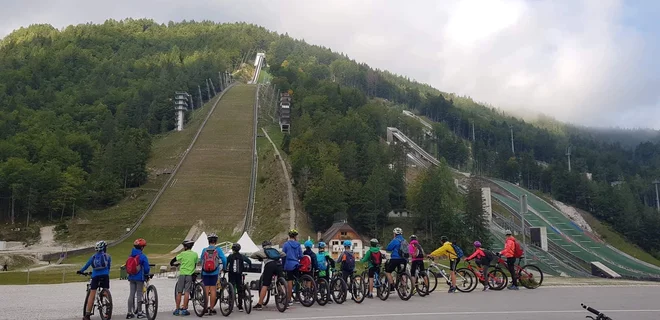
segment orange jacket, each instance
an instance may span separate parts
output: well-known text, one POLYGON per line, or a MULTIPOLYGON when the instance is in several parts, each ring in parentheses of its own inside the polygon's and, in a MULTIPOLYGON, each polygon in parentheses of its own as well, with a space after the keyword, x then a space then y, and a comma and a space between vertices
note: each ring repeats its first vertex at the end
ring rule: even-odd
POLYGON ((509 258, 515 257, 514 256, 516 239, 512 236, 506 238, 505 245, 504 249, 500 252, 502 256, 509 258))

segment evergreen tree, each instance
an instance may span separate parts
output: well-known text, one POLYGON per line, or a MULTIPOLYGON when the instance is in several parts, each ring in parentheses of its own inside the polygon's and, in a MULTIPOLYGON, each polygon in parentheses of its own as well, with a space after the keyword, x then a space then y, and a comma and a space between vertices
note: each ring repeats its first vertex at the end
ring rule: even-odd
POLYGON ((468 186, 468 191, 465 202, 465 213, 464 217, 465 233, 468 241, 473 241, 478 240, 487 248, 490 244, 490 237, 488 222, 484 215, 483 199, 481 187, 476 179, 472 178, 468 186))

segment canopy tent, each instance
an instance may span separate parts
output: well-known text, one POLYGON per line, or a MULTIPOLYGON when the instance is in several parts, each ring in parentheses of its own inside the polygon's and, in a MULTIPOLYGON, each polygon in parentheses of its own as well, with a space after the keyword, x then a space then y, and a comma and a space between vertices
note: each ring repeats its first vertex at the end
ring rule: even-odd
POLYGON ((198 253, 196 254, 201 255, 202 250, 207 247, 209 246, 209 245, 206 232, 202 232, 195 242, 192 248, 192 251, 198 253))
POLYGON ((253 241, 247 233, 248 232, 244 232, 243 234, 237 242, 237 243, 241 245, 241 249, 240 252, 244 254, 248 254, 256 252, 260 250, 260 249, 253 241))

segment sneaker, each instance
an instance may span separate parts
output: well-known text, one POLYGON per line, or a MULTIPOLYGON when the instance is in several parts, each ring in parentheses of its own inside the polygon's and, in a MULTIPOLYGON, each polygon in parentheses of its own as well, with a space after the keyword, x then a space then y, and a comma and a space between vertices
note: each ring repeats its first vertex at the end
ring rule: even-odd
POLYGON ((139 311, 136 315, 137 319, 142 319, 146 318, 146 314, 145 313, 140 311, 140 313, 139 311))
POLYGON ((238 306, 238 310, 239 312, 243 312, 243 308, 240 306, 238 306))
POLYGON ((490 289, 490 287, 489 286, 485 286, 482 291, 489 291, 490 289))
POLYGON ((507 288, 507 289, 512 290, 518 290, 520 289, 516 286, 512 285, 508 287, 507 288))
POLYGON ((450 290, 449 288, 448 293, 455 293, 456 289, 455 287, 450 287, 450 290))
POLYGON ((374 295, 370 293, 370 294, 367 295, 367 298, 371 299, 375 298, 372 296, 374 295))
POLYGON ((395 287, 394 284, 390 284, 390 292, 391 292, 395 291, 395 287))
POLYGON ((173 311, 173 315, 175 316, 179 316, 181 311, 183 310, 177 309, 173 311))
POLYGON ((91 315, 92 314, 88 313, 84 315, 82 319, 83 320, 92 320, 90 319, 91 315))
POLYGON ((288 301, 288 306, 293 306, 294 303, 290 301, 289 303, 288 301))
POLYGON ((131 319, 135 318, 135 315, 132 313, 127 313, 126 318, 127 319, 131 319))
POLYGON ((189 316, 190 314, 190 312, 186 309, 181 309, 180 311, 180 315, 183 316, 189 316))
POLYGON ((262 310, 263 308, 264 307, 260 304, 256 304, 254 307, 255 310, 262 310))

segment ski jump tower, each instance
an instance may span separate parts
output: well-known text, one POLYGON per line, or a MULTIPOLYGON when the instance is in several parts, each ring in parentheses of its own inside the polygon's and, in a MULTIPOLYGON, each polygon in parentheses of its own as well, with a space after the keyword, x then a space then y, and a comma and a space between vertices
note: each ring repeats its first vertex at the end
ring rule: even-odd
POLYGON ((186 92, 175 92, 175 100, 174 98, 176 117, 176 131, 183 131, 184 117, 184 112, 187 111, 190 99, 190 95, 186 92))

